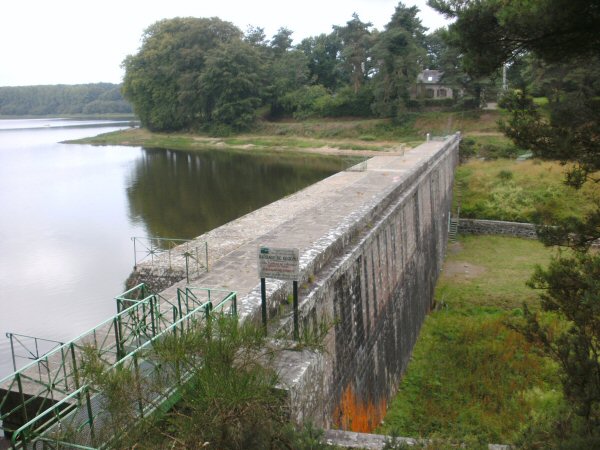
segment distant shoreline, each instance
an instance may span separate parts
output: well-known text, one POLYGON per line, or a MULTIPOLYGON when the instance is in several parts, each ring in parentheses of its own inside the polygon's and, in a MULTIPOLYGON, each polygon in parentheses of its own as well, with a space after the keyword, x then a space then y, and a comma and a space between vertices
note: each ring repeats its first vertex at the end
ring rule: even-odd
POLYGON ((78 144, 140 146, 151 148, 166 148, 174 150, 190 151, 211 150, 223 150, 243 152, 270 153, 276 153, 280 152, 334 156, 370 157, 385 154, 392 156, 402 155, 413 146, 408 143, 402 143, 390 141, 371 141, 367 143, 356 139, 336 139, 304 138, 273 135, 275 134, 261 135, 248 134, 229 137, 211 137, 206 135, 180 132, 176 133, 154 133, 142 128, 133 128, 125 130, 117 131, 86 138, 64 142, 78 144))
POLYGON ((127 113, 108 113, 106 114, 62 114, 40 115, 0 115, 0 120, 13 120, 38 119, 42 120, 46 119, 87 120, 124 120, 139 121, 139 119, 134 115, 127 113))

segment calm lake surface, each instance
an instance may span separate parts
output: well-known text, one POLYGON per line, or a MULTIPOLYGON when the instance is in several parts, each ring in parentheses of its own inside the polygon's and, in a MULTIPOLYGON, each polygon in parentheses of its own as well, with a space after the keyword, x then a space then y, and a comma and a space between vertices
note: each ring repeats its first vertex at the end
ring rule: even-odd
POLYGON ((257 155, 210 150, 193 153, 135 147, 107 146, 100 147, 58 143, 130 127, 128 122, 38 119, 34 120, 0 120, 0 378, 13 371, 9 341, 3 334, 11 332, 66 342, 116 313, 114 297, 123 291, 124 282, 133 267, 132 236, 192 238, 333 174, 350 163, 336 158, 319 158, 312 156, 257 155))

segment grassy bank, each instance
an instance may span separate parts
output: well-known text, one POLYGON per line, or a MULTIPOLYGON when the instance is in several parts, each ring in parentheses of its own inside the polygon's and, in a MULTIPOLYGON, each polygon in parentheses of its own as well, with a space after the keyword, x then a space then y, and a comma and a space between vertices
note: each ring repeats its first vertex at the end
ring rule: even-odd
POLYGON ((524 285, 536 264, 544 264, 550 259, 551 251, 535 241, 493 236, 477 237, 470 236, 451 246, 435 295, 439 308, 427 317, 414 350, 412 361, 400 386, 398 395, 389 408, 385 421, 378 431, 382 433, 396 433, 402 436, 448 439, 468 443, 468 449, 488 443, 514 443, 528 424, 534 423, 542 412, 540 405, 549 402, 555 404, 561 401, 560 386, 553 366, 535 354, 521 335, 507 327, 507 323, 521 315, 520 305, 524 301, 536 308, 536 294, 524 285))
POLYGON ((447 135, 460 130, 464 134, 493 132, 501 112, 492 111, 484 113, 466 112, 435 112, 409 113, 399 124, 386 119, 328 119, 296 121, 259 122, 252 132, 223 137, 216 137, 203 133, 152 133, 143 129, 136 129, 104 134, 76 142, 100 145, 128 145, 189 150, 212 148, 259 151, 306 151, 315 150, 322 153, 330 153, 334 150, 371 152, 376 151, 393 151, 416 146, 424 142, 427 132, 436 135, 447 135))
POLYGON ((347 139, 324 139, 290 136, 256 135, 238 135, 234 137, 220 138, 197 134, 183 133, 153 133, 143 129, 129 129, 78 140, 72 142, 100 145, 120 145, 141 146, 155 148, 166 148, 176 150, 185 150, 222 149, 244 151, 266 152, 271 151, 298 151, 314 149, 319 150, 323 153, 331 153, 331 149, 354 151, 392 151, 401 149, 400 143, 383 141, 373 142, 354 141, 347 139))
MULTIPOLYGON (((580 190, 576 190, 563 184, 565 167, 556 162, 534 160, 518 161, 507 159, 488 161, 473 159, 458 168, 456 176, 461 193, 461 217, 525 222, 533 222, 537 217, 549 215, 560 218, 572 216, 582 217, 589 212, 595 203, 600 200, 600 193, 594 183, 589 183, 580 190)), ((458 190, 454 196, 458 197, 458 190)))

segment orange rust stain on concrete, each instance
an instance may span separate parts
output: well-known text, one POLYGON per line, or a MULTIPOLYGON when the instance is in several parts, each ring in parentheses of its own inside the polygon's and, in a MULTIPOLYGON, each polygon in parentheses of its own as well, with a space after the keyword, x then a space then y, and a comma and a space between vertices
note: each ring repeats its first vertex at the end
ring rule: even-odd
POLYGON ((357 432, 370 432, 374 430, 384 418, 387 408, 387 401, 383 399, 376 403, 370 401, 366 404, 357 398, 351 385, 348 385, 344 391, 338 405, 335 409, 333 418, 336 428, 346 430, 357 432))

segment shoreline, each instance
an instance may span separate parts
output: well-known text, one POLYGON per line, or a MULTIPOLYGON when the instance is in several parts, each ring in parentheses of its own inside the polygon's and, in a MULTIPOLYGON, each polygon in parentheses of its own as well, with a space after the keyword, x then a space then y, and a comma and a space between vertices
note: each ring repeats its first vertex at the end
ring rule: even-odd
POLYGON ((62 142, 69 144, 88 144, 97 146, 108 145, 137 146, 187 151, 216 150, 222 150, 242 152, 271 153, 297 153, 327 156, 351 156, 364 158, 381 155, 400 156, 413 147, 408 143, 384 140, 364 142, 358 139, 337 139, 311 138, 292 136, 279 136, 272 134, 247 134, 228 137, 210 137, 205 135, 188 133, 154 133, 142 128, 131 128, 126 130, 101 134, 97 136, 62 142))

